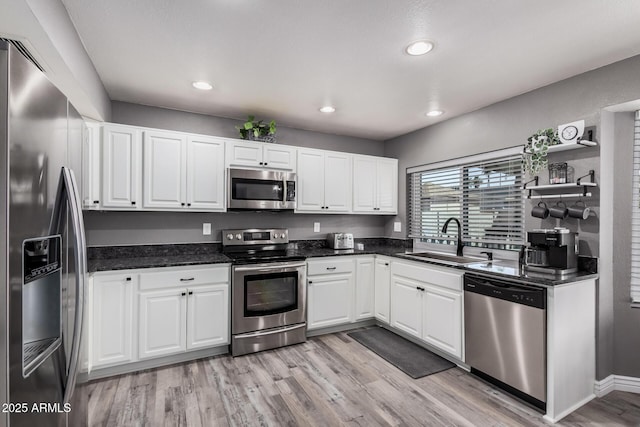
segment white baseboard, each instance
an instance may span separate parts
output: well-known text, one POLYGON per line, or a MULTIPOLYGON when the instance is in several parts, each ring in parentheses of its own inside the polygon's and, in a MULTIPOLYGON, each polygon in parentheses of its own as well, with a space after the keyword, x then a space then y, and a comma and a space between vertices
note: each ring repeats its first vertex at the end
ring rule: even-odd
POLYGON ((600 381, 596 381, 594 390, 597 397, 602 397, 615 390, 620 391, 636 393, 640 393, 640 378, 616 375, 611 375, 600 381))

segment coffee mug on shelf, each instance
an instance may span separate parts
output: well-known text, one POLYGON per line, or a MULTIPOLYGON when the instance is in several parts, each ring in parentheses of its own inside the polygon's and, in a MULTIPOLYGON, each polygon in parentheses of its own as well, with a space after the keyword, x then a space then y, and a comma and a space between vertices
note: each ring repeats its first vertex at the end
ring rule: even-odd
POLYGON ((589 217, 590 213, 590 207, 586 206, 586 204, 582 201, 578 201, 573 205, 568 208, 568 215, 571 217, 585 220, 589 217))
POLYGON ((555 218, 564 219, 566 218, 568 214, 568 210, 565 204, 561 201, 559 201, 553 206, 549 208, 549 214, 550 216, 555 218))
POLYGON ((531 215, 535 217, 546 219, 549 215, 549 210, 547 207, 546 203, 542 202, 539 202, 538 205, 533 207, 531 211, 531 215))

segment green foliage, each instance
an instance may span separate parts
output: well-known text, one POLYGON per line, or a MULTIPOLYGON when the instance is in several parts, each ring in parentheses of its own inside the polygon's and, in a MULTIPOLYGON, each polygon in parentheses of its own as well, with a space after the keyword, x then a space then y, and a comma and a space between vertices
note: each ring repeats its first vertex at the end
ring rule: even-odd
POLYGON ((528 138, 524 151, 523 159, 525 171, 533 176, 548 166, 547 154, 549 146, 560 144, 560 141, 554 129, 548 128, 549 129, 539 130, 528 138))
POLYGON ((273 120, 268 123, 268 124, 261 120, 256 121, 254 115, 249 115, 246 122, 241 126, 236 126, 236 128, 239 132, 241 137, 244 139, 250 139, 263 137, 271 135, 275 135, 276 131, 276 122, 273 120))

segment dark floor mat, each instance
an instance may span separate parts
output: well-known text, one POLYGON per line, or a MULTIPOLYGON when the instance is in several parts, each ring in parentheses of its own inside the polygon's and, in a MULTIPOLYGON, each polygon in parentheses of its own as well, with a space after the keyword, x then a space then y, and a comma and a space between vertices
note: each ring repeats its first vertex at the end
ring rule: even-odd
POLYGON ((442 371, 457 365, 381 327, 376 327, 352 332, 346 334, 410 376, 415 379, 442 371))

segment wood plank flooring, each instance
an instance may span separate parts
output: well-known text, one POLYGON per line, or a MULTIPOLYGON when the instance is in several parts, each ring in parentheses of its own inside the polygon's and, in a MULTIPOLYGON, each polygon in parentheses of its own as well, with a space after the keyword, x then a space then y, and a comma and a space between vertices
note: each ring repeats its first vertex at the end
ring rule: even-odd
MULTIPOLYGON (((89 384, 89 418, 91 426, 363 426, 546 426, 541 414, 457 367, 415 381, 342 332, 311 338, 306 343, 236 358, 221 356, 95 381, 89 384)), ((640 394, 613 392, 603 398, 595 400, 556 424, 560 426, 640 426, 640 394)))

